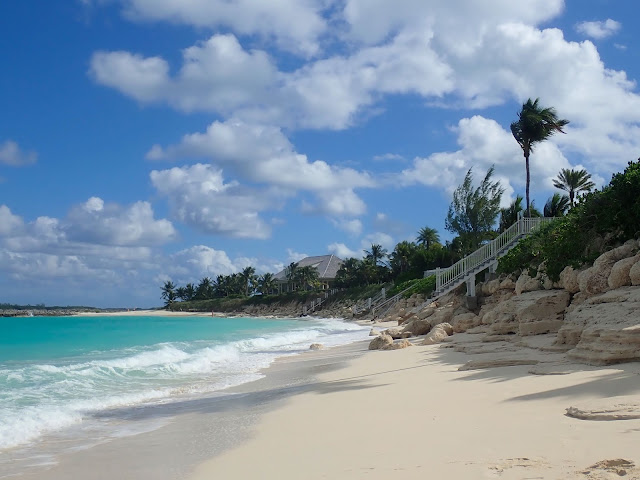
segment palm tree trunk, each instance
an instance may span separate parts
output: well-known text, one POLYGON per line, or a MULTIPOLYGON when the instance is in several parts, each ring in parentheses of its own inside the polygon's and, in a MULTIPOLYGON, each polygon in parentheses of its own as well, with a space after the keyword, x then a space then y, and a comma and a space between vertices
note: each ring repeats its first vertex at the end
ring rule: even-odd
POLYGON ((530 210, 530 176, 529 155, 525 153, 526 173, 526 205, 527 217, 531 217, 530 210))

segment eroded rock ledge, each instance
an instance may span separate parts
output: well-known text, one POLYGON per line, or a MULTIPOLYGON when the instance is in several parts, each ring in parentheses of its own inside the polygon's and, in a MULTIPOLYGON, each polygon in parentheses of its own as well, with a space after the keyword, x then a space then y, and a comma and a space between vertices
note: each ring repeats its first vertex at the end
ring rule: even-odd
MULTIPOLYGON (((606 365, 640 360, 640 242, 631 239, 623 245, 606 252, 596 259, 591 267, 579 270, 568 267, 564 269, 558 282, 553 282, 545 275, 545 266, 541 264, 535 277, 530 277, 526 272, 518 277, 503 276, 478 285, 476 289, 480 294, 477 310, 466 309, 463 295, 452 293, 415 312, 410 308, 421 304, 422 298, 413 297, 397 305, 383 320, 397 322, 398 327, 384 332, 390 340, 429 335, 424 344, 443 342, 450 334, 465 332, 482 334, 483 342, 495 342, 514 337, 522 340, 539 335, 554 335, 553 342, 540 348, 550 352, 567 352, 568 359, 585 364, 606 365)), ((380 338, 373 341, 380 345, 380 338)))

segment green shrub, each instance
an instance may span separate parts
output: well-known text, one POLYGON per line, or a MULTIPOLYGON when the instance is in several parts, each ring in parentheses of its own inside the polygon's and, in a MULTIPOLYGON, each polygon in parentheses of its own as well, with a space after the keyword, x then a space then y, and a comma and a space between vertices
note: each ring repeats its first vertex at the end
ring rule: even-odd
POLYGON ((436 281, 435 276, 429 276, 431 277, 410 280, 397 284, 388 292, 388 296, 394 296, 405 290, 408 290, 403 293, 403 297, 407 298, 414 294, 419 294, 430 295, 435 289, 435 283, 436 281))

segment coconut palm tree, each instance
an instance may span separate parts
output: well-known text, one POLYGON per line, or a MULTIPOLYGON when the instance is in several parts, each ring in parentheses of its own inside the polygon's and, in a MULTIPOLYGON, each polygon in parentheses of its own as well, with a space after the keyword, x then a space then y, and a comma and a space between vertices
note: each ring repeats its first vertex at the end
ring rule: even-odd
MULTIPOLYGON (((524 209, 522 205, 523 198, 521 195, 517 195, 513 202, 508 207, 500 209, 500 218, 499 231, 502 232, 507 229, 517 221, 519 213, 523 211, 524 209)), ((535 202, 531 202, 530 209, 530 217, 541 217, 542 213, 534 206, 535 202)))
POLYGON ((553 180, 554 187, 562 190, 568 192, 570 205, 572 208, 574 205, 575 195, 580 192, 590 192, 595 186, 591 180, 591 175, 585 170, 562 169, 558 175, 557 179, 553 180))
POLYGON ((417 243, 423 245, 427 250, 434 244, 440 242, 438 231, 436 229, 428 227, 424 227, 419 230, 417 238, 417 243))
POLYGON ((292 289, 295 289, 295 285, 298 278, 298 274, 297 272, 299 268, 299 266, 297 262, 292 262, 286 268, 286 275, 288 282, 292 285, 292 289))
POLYGON ((170 281, 166 281, 161 289, 161 296, 165 301, 165 307, 169 307, 176 299, 176 293, 175 291, 176 287, 174 283, 170 281))
POLYGON ((562 195, 558 193, 554 193, 554 195, 549 198, 544 207, 544 217, 557 217, 564 216, 569 207, 569 199, 566 195, 562 195))
POLYGON ((276 289, 276 281, 271 273, 266 273, 259 277, 258 282, 258 288, 260 293, 264 295, 268 294, 276 289))
POLYGON ((407 241, 400 241, 395 247, 390 256, 390 263, 393 270, 396 274, 404 273, 411 268, 411 260, 416 253, 417 247, 415 243, 407 241))
POLYGON ((213 297, 213 287, 211 279, 208 277, 203 277, 196 288, 196 296, 195 294, 196 299, 201 300, 209 299, 213 297))
POLYGON ((245 268, 239 273, 239 277, 242 284, 243 291, 245 296, 249 296, 250 290, 256 282, 255 267, 249 266, 245 268))
POLYGON ((307 290, 307 286, 313 288, 318 282, 319 274, 318 270, 314 266, 308 265, 297 269, 297 278, 304 290, 307 290))
POLYGON ((512 123, 510 127, 514 137, 522 149, 526 165, 526 206, 527 216, 530 216, 530 172, 529 159, 535 145, 547 139, 557 132, 564 133, 562 128, 570 122, 564 119, 559 119, 554 108, 541 108, 538 97, 534 102, 530 99, 522 105, 522 109, 518 114, 518 121, 512 123))
POLYGON ((378 265, 382 260, 388 256, 388 251, 379 244, 372 244, 370 250, 364 250, 365 258, 370 261, 374 265, 378 265))

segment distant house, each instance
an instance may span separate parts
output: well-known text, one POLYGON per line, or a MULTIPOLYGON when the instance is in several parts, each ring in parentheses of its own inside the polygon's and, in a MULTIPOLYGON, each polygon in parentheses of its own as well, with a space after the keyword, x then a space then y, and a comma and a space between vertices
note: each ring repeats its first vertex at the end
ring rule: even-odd
MULTIPOLYGON (((327 289, 332 288, 338 271, 344 261, 334 255, 325 255, 319 256, 307 257, 297 262, 298 268, 309 266, 315 267, 318 272, 318 279, 321 284, 321 289, 327 289)), ((287 277, 287 268, 273 275, 278 285, 278 291, 281 293, 293 290, 293 285, 291 285, 287 277)))

